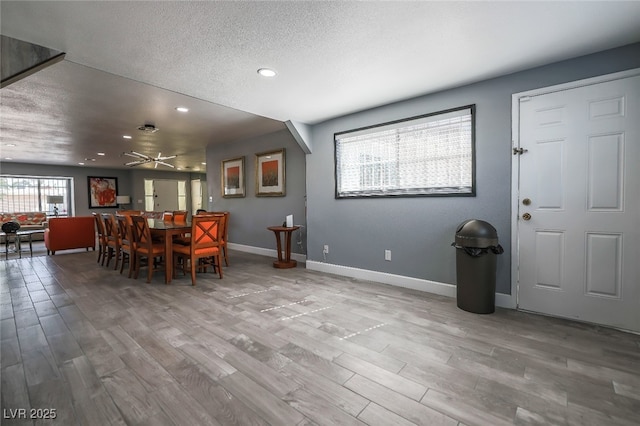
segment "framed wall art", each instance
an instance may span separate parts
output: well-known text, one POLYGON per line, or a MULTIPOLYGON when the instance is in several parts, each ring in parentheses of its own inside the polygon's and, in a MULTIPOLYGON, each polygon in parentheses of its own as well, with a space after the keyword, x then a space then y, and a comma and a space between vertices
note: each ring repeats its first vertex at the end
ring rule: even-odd
POLYGON ((245 196, 245 177, 244 156, 242 157, 221 161, 221 181, 222 195, 224 198, 243 197, 245 196))
POLYGON ((118 186, 116 177, 100 177, 88 176, 89 208, 111 208, 109 207, 117 208, 118 205, 116 197, 118 186))
POLYGON ((285 148, 279 150, 256 154, 256 196, 285 196, 285 148))

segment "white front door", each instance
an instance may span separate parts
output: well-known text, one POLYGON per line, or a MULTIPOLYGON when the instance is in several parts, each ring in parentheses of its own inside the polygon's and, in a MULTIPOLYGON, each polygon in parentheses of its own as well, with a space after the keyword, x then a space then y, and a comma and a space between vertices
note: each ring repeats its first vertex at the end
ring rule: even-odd
POLYGON ((519 178, 517 235, 518 241, 518 308, 640 332, 640 75, 519 99, 519 148, 527 150, 518 155, 519 178))
POLYGON ((153 180, 154 202, 154 211, 173 211, 178 210, 178 180, 153 180))

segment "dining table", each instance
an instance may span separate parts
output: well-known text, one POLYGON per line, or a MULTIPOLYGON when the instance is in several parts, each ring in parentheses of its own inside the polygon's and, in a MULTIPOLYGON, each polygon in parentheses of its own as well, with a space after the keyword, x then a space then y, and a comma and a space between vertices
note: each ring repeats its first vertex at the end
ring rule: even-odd
POLYGON ((166 284, 170 283, 173 277, 173 236, 180 235, 191 232, 191 225, 190 221, 182 222, 165 221, 161 219, 148 219, 148 224, 152 238, 163 239, 165 247, 165 282, 166 284))

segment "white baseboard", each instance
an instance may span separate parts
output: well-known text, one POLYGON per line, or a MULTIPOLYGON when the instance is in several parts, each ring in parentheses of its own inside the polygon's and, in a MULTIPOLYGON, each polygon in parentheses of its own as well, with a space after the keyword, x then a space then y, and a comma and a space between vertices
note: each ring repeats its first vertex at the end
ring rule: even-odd
MULTIPOLYGON (((268 257, 277 258, 278 256, 276 249, 270 249, 251 246, 234 243, 229 242, 228 245, 229 249, 244 252, 260 255, 268 257)), ((295 253, 291 253, 291 258, 299 262, 306 262, 306 255, 302 254, 295 253)))
MULTIPOLYGON (((453 284, 444 283, 387 273, 362 269, 307 260, 306 265, 307 269, 370 281, 432 293, 448 297, 456 298, 456 286, 453 284)), ((510 295, 500 293, 496 293, 495 302, 496 306, 510 309, 516 309, 515 298, 510 295)))
MULTIPOLYGON (((412 289, 454 298, 456 297, 456 285, 405 276, 357 268, 307 260, 305 255, 301 254, 292 253, 291 257, 299 262, 305 262, 307 269, 375 282, 412 289)), ((276 258, 277 256, 277 250, 256 247, 232 243, 227 243, 230 249, 276 258)), ((496 293, 495 306, 511 309, 516 309, 515 296, 501 293, 496 293)))
POLYGON ((308 269, 350 277, 365 280, 378 282, 382 283, 436 294, 451 297, 455 297, 456 293, 456 289, 455 285, 410 277, 393 274, 350 267, 314 261, 307 261, 306 266, 308 269))

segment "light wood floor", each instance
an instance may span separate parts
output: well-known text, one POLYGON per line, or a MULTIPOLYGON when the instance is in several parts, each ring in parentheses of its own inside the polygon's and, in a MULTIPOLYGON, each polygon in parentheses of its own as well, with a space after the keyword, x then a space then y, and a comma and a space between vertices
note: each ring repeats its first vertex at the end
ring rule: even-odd
POLYGON ((476 315, 457 309, 454 299, 304 270, 275 270, 268 258, 233 251, 223 281, 211 273, 198 275, 198 285, 192 288, 188 275, 166 286, 158 274, 150 285, 97 265, 94 252, 0 261, 2 424, 109 425, 310 425, 314 424, 447 425, 553 424, 588 425, 640 425, 640 336, 557 319, 500 309, 493 315, 476 315), (56 409, 55 421, 9 419, 17 409, 56 409))

